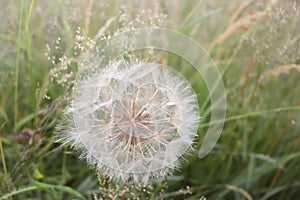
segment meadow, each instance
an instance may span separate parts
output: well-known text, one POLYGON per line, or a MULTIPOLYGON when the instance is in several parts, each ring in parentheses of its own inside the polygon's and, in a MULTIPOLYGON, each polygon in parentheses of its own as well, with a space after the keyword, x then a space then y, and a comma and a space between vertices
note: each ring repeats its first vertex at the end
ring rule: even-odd
MULTIPOLYGON (((0 162, 0 200, 9 199, 189 199, 223 199, 250 200, 297 199, 300 195, 300 35, 300 2, 296 0, 245 0, 222 1, 194 0, 181 1, 161 0, 154 1, 122 0, 105 1, 101 0, 66 0, 46 1, 24 0, 0 0, 0 7, 0 162), (158 27, 172 29, 188 36, 201 45, 209 54, 220 72, 226 93, 226 116, 222 134, 211 152, 203 158, 199 158, 198 153, 210 123, 222 123, 218 121, 211 121, 212 104, 210 100, 209 91, 201 74, 197 74, 188 62, 172 53, 158 52, 156 59, 180 72, 190 83, 198 98, 201 119, 192 150, 180 160, 180 164, 174 172, 151 180, 145 186, 113 180, 102 171, 86 163, 84 159, 79 159, 79 153, 70 145, 64 145, 57 141, 58 128, 64 117, 65 108, 72 102, 72 91, 80 65, 92 58, 95 47, 124 31, 133 30, 143 27, 158 27)), ((129 43, 120 37, 121 43, 129 43)))

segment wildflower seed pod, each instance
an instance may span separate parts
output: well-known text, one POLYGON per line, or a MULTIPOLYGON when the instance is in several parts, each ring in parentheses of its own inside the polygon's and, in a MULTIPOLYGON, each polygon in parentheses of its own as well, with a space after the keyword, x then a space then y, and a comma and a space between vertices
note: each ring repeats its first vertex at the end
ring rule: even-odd
POLYGON ((187 81, 182 75, 166 66, 156 63, 149 63, 139 60, 119 61, 112 61, 104 68, 77 81, 74 90, 72 105, 67 108, 65 113, 68 117, 68 125, 61 128, 61 139, 72 144, 74 148, 80 150, 82 158, 86 159, 88 163, 104 170, 105 174, 114 179, 130 180, 147 182, 150 177, 157 176, 162 176, 171 171, 180 164, 178 159, 190 148, 197 133, 199 121, 199 109, 196 95, 187 81))

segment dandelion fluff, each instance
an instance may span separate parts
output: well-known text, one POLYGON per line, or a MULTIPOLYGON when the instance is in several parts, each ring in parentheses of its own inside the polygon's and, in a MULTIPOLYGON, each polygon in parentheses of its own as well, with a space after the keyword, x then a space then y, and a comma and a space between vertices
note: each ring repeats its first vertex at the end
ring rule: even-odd
POLYGON ((111 62, 104 68, 78 81, 74 88, 73 103, 65 110, 66 119, 64 125, 60 129, 60 140, 70 144, 81 152, 81 157, 99 169, 104 169, 105 174, 114 179, 141 181, 146 182, 150 177, 163 175, 178 166, 178 160, 191 146, 196 135, 199 121, 199 109, 196 96, 190 85, 182 75, 166 66, 160 64, 143 61, 127 61, 122 60, 111 62))

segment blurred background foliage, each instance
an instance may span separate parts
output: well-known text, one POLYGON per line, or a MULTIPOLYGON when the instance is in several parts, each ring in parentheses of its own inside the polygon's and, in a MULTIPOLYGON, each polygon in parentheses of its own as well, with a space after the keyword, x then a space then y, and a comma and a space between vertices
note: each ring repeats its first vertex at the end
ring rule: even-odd
POLYGON ((287 0, 257 0, 211 1, 203 0, 173 1, 169 0, 153 1, 124 0, 104 1, 89 0, 85 1, 73 0, 40 1, 28 0, 11 1, 2 0, 0 16, 0 147, 1 154, 0 164, 0 199, 164 199, 256 199, 296 199, 300 194, 300 122, 300 94, 299 90, 300 66, 300 16, 299 1, 287 0), (160 58, 167 64, 182 72, 191 83, 198 96, 203 118, 200 124, 199 135, 195 142, 195 151, 183 159, 181 168, 172 175, 160 179, 156 179, 143 188, 132 185, 124 185, 112 182, 77 158, 77 153, 68 148, 55 143, 55 127, 58 123, 65 105, 69 102, 71 90, 78 64, 92 50, 94 45, 119 32, 145 26, 154 26, 171 28, 188 35, 206 48, 222 73, 227 95, 227 117, 222 136, 212 152, 203 159, 199 159, 196 152, 201 145, 209 121, 210 113, 209 104, 203 104, 208 95, 207 89, 200 75, 191 70, 188 63, 174 55, 166 54, 160 58))

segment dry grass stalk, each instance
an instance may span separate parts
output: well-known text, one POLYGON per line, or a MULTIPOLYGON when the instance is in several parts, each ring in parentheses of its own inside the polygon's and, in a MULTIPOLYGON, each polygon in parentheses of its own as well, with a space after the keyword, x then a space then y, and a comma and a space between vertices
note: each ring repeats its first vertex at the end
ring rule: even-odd
POLYGON ((247 0, 249 1, 245 1, 243 4, 242 3, 239 7, 235 13, 234 13, 229 21, 229 24, 231 24, 235 22, 242 14, 254 1, 255 0, 247 0))
POLYGON ((246 76, 241 90, 241 94, 243 94, 245 91, 248 85, 250 79, 250 75, 253 69, 255 62, 255 56, 253 56, 250 63, 249 64, 246 76))
POLYGON ((222 35, 221 35, 211 43, 210 48, 211 49, 217 45, 218 44, 223 42, 224 41, 238 29, 240 28, 245 29, 246 29, 258 19, 266 15, 266 12, 257 12, 253 14, 252 14, 240 19, 237 21, 233 23, 226 29, 222 35))
POLYGON ((88 35, 91 19, 92 13, 92 9, 94 4, 94 0, 89 0, 89 3, 88 1, 85 13, 84 24, 84 28, 85 32, 84 33, 85 37, 87 37, 87 33, 88 35))
POLYGON ((100 37, 104 35, 105 31, 107 31, 107 30, 111 24, 115 19, 115 17, 112 17, 106 21, 105 25, 101 28, 93 39, 95 40, 93 41, 97 41, 100 37))
POLYGON ((274 77, 274 76, 276 77, 281 75, 282 74, 289 74, 289 72, 293 69, 295 69, 299 71, 300 73, 300 65, 294 64, 289 64, 291 65, 286 65, 280 66, 274 69, 269 70, 263 74, 261 76, 259 80, 259 82, 263 81, 264 80, 268 77, 274 77))

